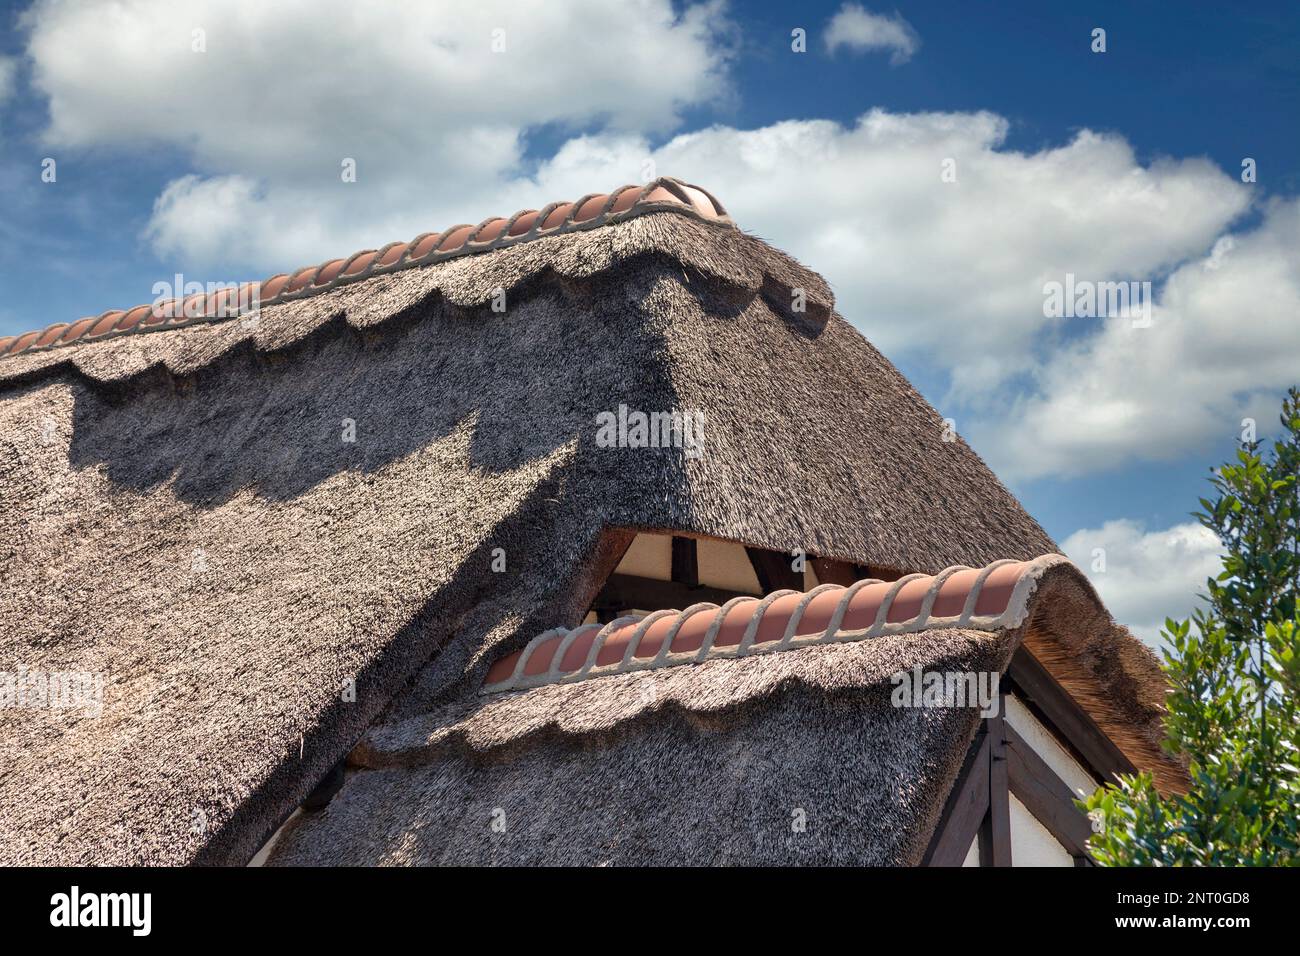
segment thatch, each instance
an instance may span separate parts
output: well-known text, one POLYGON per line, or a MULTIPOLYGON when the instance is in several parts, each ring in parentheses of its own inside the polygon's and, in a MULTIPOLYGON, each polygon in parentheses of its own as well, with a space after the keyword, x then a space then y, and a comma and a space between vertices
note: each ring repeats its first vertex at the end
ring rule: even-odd
POLYGON ((1185 791, 1189 782, 1183 764, 1164 751, 1164 704, 1169 689, 1155 653, 1107 613, 1089 580, 1072 568, 1051 576, 1046 598, 1038 603, 1025 627, 1024 646, 1033 654, 1139 770, 1151 772, 1159 789, 1166 794, 1185 791))
POLYGON ((944 670, 997 671, 1011 653, 1005 636, 951 630, 732 661, 712 661, 692 668, 630 674, 529 691, 458 715, 456 706, 377 731, 359 748, 343 789, 323 812, 299 816, 278 840, 269 861, 274 865, 503 864, 595 865, 912 864, 919 862, 979 717, 975 710, 891 708, 889 674, 917 665, 944 670))
POLYGON ((498 647, 581 613, 594 590, 606 528, 664 528, 897 569, 927 571, 1055 550, 1050 541, 963 442, 944 442, 941 420, 889 363, 835 314, 824 282, 783 255, 739 231, 665 213, 357 283, 264 311, 255 329, 235 320, 20 355, 0 361, 0 668, 103 673, 106 681, 103 716, 56 710, 6 711, 0 747, 0 863, 243 862, 435 653, 417 686, 447 696, 498 647), (623 402, 638 410, 697 409, 706 419, 705 457, 688 460, 679 449, 596 449, 594 416, 623 402), (792 288, 805 289, 810 311, 791 314, 792 288), (507 573, 490 571, 494 547, 507 551, 507 573), (495 289, 506 289, 506 312, 491 311, 495 289), (356 442, 340 441, 345 419, 355 422, 356 442), (340 693, 354 679, 355 702, 340 693))
MULTIPOLYGON (((932 629, 769 654, 629 673, 485 696, 464 680, 452 698, 429 708, 423 688, 405 694, 407 707, 370 730, 349 757, 350 770, 343 789, 325 810, 296 817, 276 842, 269 862, 276 865, 473 864, 827 864, 910 865, 920 862, 979 719, 971 708, 911 709, 891 705, 892 675, 915 668, 943 672, 1003 672, 1022 642, 1036 653, 1068 643, 1095 648, 1134 640, 1110 620, 1085 578, 1071 564, 1045 562, 1035 572, 1023 604, 988 622, 990 630, 932 629), (791 814, 802 808, 818 824, 797 835, 790 830, 791 814), (425 712, 409 715, 415 700, 426 701, 425 712), (507 824, 504 834, 491 826, 502 813, 507 824)), ((1097 706, 1092 715, 1135 763, 1171 781, 1182 781, 1179 765, 1147 747, 1148 735, 1158 729, 1164 687, 1149 651, 1125 654, 1084 700, 1097 706)))

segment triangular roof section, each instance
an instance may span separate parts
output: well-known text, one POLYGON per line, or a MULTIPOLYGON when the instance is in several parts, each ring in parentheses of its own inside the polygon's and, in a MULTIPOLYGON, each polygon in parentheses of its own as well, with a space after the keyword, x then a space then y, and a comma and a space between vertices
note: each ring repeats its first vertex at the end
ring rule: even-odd
MULTIPOLYGON (((104 679, 101 713, 40 708, 14 712, 0 746, 0 856, 4 862, 87 863, 244 862, 370 728, 458 701, 478 708, 488 667, 554 625, 578 626, 638 528, 830 558, 887 577, 1037 558, 1057 548, 980 460, 896 370, 838 314, 822 277, 738 228, 706 190, 666 179, 510 217, 454 229, 271 279, 257 316, 223 316, 207 297, 149 327, 152 311, 123 310, 13 339, 0 366, 0 659, 11 671, 92 673, 104 679), (620 409, 690 411, 705 423, 703 455, 676 446, 602 448, 595 440, 597 416, 620 409)), ((1118 694, 1135 727, 1149 706, 1132 682, 1095 683, 1098 672, 1130 673, 1101 652, 1052 663, 1061 674, 1085 659, 1078 693, 1118 694)))

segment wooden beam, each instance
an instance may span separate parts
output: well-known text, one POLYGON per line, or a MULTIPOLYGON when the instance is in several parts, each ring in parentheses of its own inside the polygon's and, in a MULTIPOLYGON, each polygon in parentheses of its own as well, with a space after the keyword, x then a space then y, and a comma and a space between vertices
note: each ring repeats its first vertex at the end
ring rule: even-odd
POLYGON ((1118 775, 1135 773, 1136 769, 1124 754, 1034 656, 1023 645, 1013 656, 1008 672, 1014 693, 1083 765, 1102 781, 1114 781, 1118 775))
POLYGON ((1075 796, 1069 787, 1014 729, 1007 725, 1006 730, 1008 766, 1010 791, 1021 801, 1030 812, 1076 860, 1087 855, 1087 842, 1091 834, 1091 826, 1085 814, 1074 805, 1075 796))
POLYGON ((781 552, 746 546, 745 549, 760 585, 761 592, 765 595, 777 590, 786 589, 800 591, 804 590, 804 576, 792 568, 792 558, 781 552))
POLYGON ((978 843, 977 853, 978 857, 978 867, 994 867, 993 859, 994 855, 993 842, 992 816, 987 810, 979 826, 977 839, 978 843))
POLYGON ((1085 848, 1092 829, 1085 815, 1073 805, 1073 792, 1005 721, 1005 700, 999 714, 984 721, 971 745, 922 863, 931 866, 961 866, 973 840, 978 841, 981 866, 1012 866, 1010 811, 1010 795, 1014 794, 1075 860, 1076 867, 1093 865, 1085 848))
POLYGON ((650 611, 662 609, 683 609, 697 603, 709 602, 721 605, 734 597, 749 596, 738 592, 704 586, 690 587, 679 582, 660 580, 618 573, 610 575, 603 589, 593 602, 591 609, 605 624, 624 611, 631 609, 650 611))
POLYGON ((1012 865, 1009 797, 1009 782, 1006 727, 1004 718, 1005 706, 1004 700, 998 714, 986 719, 990 750, 988 836, 990 854, 988 863, 984 864, 983 844, 981 848, 981 864, 996 867, 1008 867, 1012 865))
POLYGON ((977 835, 989 809, 989 781, 990 749, 987 731, 982 723, 971 744, 943 810, 922 862, 926 866, 960 867, 977 835))
POLYGON ((671 542, 671 576, 672 580, 687 587, 694 588, 699 586, 697 546, 695 539, 687 537, 674 535, 671 542))
POLYGON ((897 570, 870 565, 855 565, 857 579, 875 579, 887 582, 894 582, 903 576, 903 572, 897 570))
POLYGON ((857 566, 848 562, 824 558, 811 558, 810 562, 819 583, 824 584, 836 584, 846 587, 861 579, 857 566))

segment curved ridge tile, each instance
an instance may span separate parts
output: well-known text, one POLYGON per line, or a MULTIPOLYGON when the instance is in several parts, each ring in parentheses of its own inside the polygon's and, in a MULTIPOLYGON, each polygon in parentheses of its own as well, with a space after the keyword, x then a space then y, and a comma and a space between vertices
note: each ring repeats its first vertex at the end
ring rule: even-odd
POLYGON ((574 629, 558 628, 540 634, 521 650, 500 659, 488 670, 481 693, 498 693, 724 658, 735 658, 935 629, 990 631, 1016 627, 1024 621, 1030 597, 1044 571, 1069 560, 1055 553, 1024 562, 1002 560, 977 570, 961 566, 950 567, 933 576, 911 574, 891 583, 867 578, 846 587, 825 583, 807 592, 777 591, 763 598, 737 597, 721 606, 704 602, 679 611, 660 610, 644 617, 623 617, 606 624, 587 624, 574 629))
POLYGON ((376 252, 368 250, 239 286, 238 290, 220 289, 194 295, 180 302, 146 304, 123 310, 111 310, 78 321, 88 327, 74 336, 59 333, 70 326, 65 322, 0 340, 0 360, 80 342, 101 341, 123 335, 165 330, 200 322, 213 323, 256 312, 262 308, 314 296, 373 277, 529 243, 541 238, 589 230, 656 212, 671 212, 716 226, 735 227, 722 204, 704 189, 669 177, 660 177, 643 186, 623 186, 607 194, 589 194, 574 202, 550 203, 539 216, 525 209, 509 217, 492 216, 475 225, 461 224, 437 233, 425 233, 407 242, 390 243, 376 252), (147 320, 140 310, 152 312, 147 320))
MULTIPOLYGON (((261 353, 290 347, 341 314, 349 326, 361 331, 373 328, 435 295, 460 308, 478 308, 490 302, 499 289, 511 290, 547 276, 579 282, 589 281, 637 257, 663 255, 707 279, 752 294, 765 294, 772 283, 805 290, 809 303, 829 313, 833 300, 823 279, 779 251, 733 227, 722 228, 693 216, 638 215, 598 229, 542 237, 528 243, 501 247, 489 256, 459 256, 421 268, 367 274, 361 283, 338 283, 313 295, 299 296, 229 321, 155 319, 152 307, 146 307, 137 329, 154 322, 170 335, 111 333, 93 342, 77 341, 100 317, 80 320, 65 329, 58 341, 77 346, 30 350, 0 361, 0 382, 32 379, 68 366, 95 383, 123 382, 154 366, 178 376, 193 373, 216 361, 236 346, 249 341, 261 353)), ((357 261, 381 259, 385 248, 357 254, 357 261)), ((137 319, 136 310, 129 310, 118 324, 137 319)))
POLYGON ((1015 644, 1010 632, 954 629, 942 630, 942 639, 911 644, 912 635, 886 636, 876 641, 838 642, 808 648, 805 654, 763 654, 704 661, 694 668, 674 667, 628 672, 605 679, 546 685, 516 693, 469 694, 431 711, 371 727, 349 756, 357 766, 376 768, 422 764, 445 752, 488 753, 543 735, 578 736, 611 731, 652 712, 661 717, 673 711, 723 720, 738 707, 788 692, 802 690, 837 693, 877 685, 892 673, 921 664, 925 668, 967 667, 978 658, 980 669, 1001 669, 1015 644))

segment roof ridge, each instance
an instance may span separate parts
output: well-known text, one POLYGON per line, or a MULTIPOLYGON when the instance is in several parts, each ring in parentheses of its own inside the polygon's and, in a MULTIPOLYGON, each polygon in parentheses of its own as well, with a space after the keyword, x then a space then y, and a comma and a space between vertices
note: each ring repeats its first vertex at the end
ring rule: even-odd
POLYGON ((589 193, 574 201, 554 201, 538 209, 523 209, 508 217, 494 216, 475 225, 459 224, 437 232, 425 232, 406 242, 396 242, 268 278, 184 297, 139 305, 125 310, 113 310, 13 336, 0 336, 0 359, 131 334, 166 330, 246 316, 262 307, 305 298, 372 277, 422 267, 454 258, 488 252, 542 238, 593 229, 654 212, 672 212, 719 224, 734 225, 722 203, 704 188, 665 175, 642 185, 624 185, 608 193, 589 193))
POLYGON ((736 658, 932 629, 959 628, 990 631, 1021 625, 1039 579, 1049 568, 1070 563, 1064 555, 1048 554, 1029 561, 999 560, 978 570, 957 564, 934 575, 912 574, 891 582, 865 578, 847 587, 826 583, 806 592, 778 590, 762 598, 745 596, 731 599, 722 606, 703 602, 682 610, 660 610, 643 617, 625 616, 608 623, 547 630, 530 641, 524 648, 500 659, 489 669, 480 693, 489 694, 724 658, 736 658), (699 614, 708 617, 706 629, 700 620, 684 635, 682 627, 699 614), (800 629, 805 617, 818 627, 800 629))

